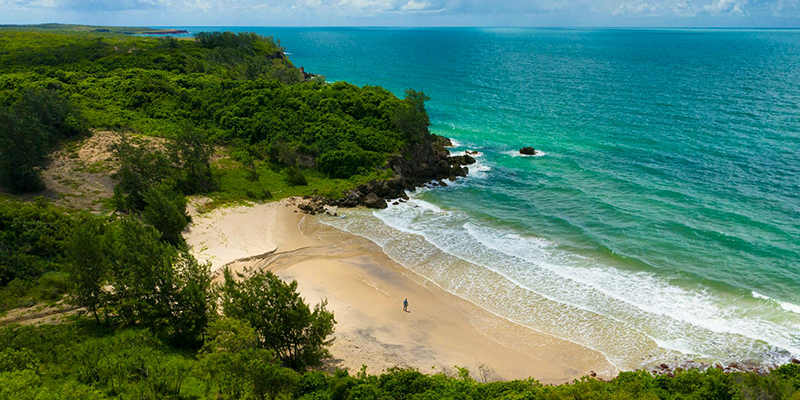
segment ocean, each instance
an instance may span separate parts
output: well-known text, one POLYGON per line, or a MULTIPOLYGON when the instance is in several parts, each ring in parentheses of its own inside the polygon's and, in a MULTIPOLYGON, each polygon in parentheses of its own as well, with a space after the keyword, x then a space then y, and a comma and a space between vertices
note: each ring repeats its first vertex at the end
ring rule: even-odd
POLYGON ((400 95, 409 87, 428 93, 432 132, 452 138, 457 144, 453 152, 480 151, 468 177, 444 188, 421 189, 409 201, 380 211, 350 211, 324 222, 374 241, 393 259, 443 289, 517 324, 598 350, 620 369, 644 368, 665 361, 782 363, 800 355, 800 30, 483 29, 321 28, 219 28, 186 29, 253 31, 280 39, 293 63, 311 72, 358 85, 380 85, 400 95), (518 148, 532 145, 540 154, 532 157, 519 156, 518 148))

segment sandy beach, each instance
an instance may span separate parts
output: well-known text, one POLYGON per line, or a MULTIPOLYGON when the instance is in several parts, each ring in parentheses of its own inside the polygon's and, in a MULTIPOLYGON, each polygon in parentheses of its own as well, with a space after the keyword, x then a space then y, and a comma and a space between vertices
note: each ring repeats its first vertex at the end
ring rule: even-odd
POLYGON ((579 345, 542 334, 490 314, 467 301, 447 293, 428 281, 415 275, 390 259, 372 242, 320 223, 319 217, 297 213, 291 201, 219 209, 195 215, 184 236, 198 259, 210 262, 215 273, 228 264, 234 270, 267 269, 287 280, 297 280, 301 293, 308 303, 316 303, 325 298, 337 321, 329 368, 347 368, 354 372, 366 364, 370 373, 379 373, 393 367, 410 367, 425 372, 455 371, 454 366, 467 367, 476 380, 506 380, 532 377, 544 383, 563 383, 595 371, 604 378, 617 372, 600 353, 579 345), (410 312, 403 312, 402 301, 408 297, 410 312))

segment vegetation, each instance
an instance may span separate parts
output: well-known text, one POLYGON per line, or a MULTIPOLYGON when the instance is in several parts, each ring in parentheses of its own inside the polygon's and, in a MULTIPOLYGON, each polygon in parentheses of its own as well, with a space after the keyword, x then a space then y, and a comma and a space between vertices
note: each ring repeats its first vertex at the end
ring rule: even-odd
POLYGON ((68 324, 35 327, 13 325, 0 328, 0 399, 153 399, 162 398, 185 399, 511 399, 573 400, 578 399, 778 399, 795 400, 800 397, 800 365, 785 365, 766 375, 751 373, 726 374, 717 369, 680 371, 673 376, 653 376, 645 372, 624 372, 608 383, 587 377, 566 385, 545 386, 532 379, 486 383, 476 381, 469 376, 468 371, 455 368, 430 375, 408 369, 393 369, 380 375, 369 375, 365 369, 354 374, 340 370, 332 374, 316 371, 297 371, 282 367, 271 351, 258 348, 255 330, 245 322, 231 319, 219 319, 208 325, 205 346, 197 353, 178 351, 162 342, 148 330, 138 329, 107 331, 81 320, 68 324))
POLYGON ((213 286, 209 267, 190 256, 180 234, 188 221, 185 195, 204 193, 222 201, 318 194, 336 198, 343 190, 376 178, 389 178, 392 172, 381 169, 386 159, 429 135, 424 93, 409 90, 403 100, 378 87, 359 88, 345 83, 304 82, 305 77, 287 60, 279 43, 253 34, 205 33, 188 40, 116 36, 117 29, 86 34, 91 28, 50 25, 0 31, 0 186, 17 193, 42 190, 41 172, 50 152, 63 143, 87 134, 89 128, 107 128, 125 132, 114 146, 117 185, 111 203, 119 212, 103 216, 61 209, 40 198, 28 202, 0 196, 0 315, 12 308, 63 303, 83 309, 68 323, 39 326, 0 326, 0 399, 440 399, 800 399, 800 365, 786 365, 768 374, 724 373, 718 369, 677 371, 674 377, 627 371, 608 383, 587 377, 566 385, 544 386, 534 380, 486 383, 473 380, 468 371, 456 368, 429 375, 409 369, 393 369, 378 376, 339 370, 331 374, 316 369, 326 361, 336 320, 324 301, 311 308, 299 295, 296 282, 284 282, 268 271, 239 275, 226 270, 221 283, 213 286), (144 140, 140 134, 165 138, 144 140))
POLYGON ((73 138, 87 134, 86 122, 73 106, 54 91, 38 88, 24 90, 19 100, 9 107, 0 108, 0 141, 0 184, 13 192, 33 192, 42 190, 44 186, 40 174, 40 169, 44 164, 50 151, 64 139, 73 138))
POLYGON ((324 358, 330 357, 326 346, 332 342, 327 337, 333 333, 335 321, 333 313, 327 310, 325 301, 315 306, 313 311, 304 303, 297 290, 297 282, 286 283, 269 271, 257 271, 246 277, 239 273, 235 278, 229 269, 224 269, 224 282, 219 289, 221 305, 226 316, 243 320, 250 324, 257 334, 256 341, 258 347, 269 350, 286 366, 297 369, 320 366, 324 358))

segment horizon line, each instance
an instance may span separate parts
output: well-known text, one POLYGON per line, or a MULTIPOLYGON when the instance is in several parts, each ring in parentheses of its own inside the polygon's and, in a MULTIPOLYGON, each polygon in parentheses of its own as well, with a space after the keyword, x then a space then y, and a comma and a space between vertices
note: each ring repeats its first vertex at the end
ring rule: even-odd
POLYGON ((629 29, 633 30, 660 29, 727 30, 800 30, 800 26, 794 27, 766 26, 749 26, 745 27, 729 26, 600 26, 549 26, 497 25, 427 25, 423 26, 403 25, 159 25, 147 26, 108 24, 103 25, 74 23, 44 22, 40 23, 20 24, 0 24, 1 27, 52 25, 77 26, 108 27, 151 28, 256 28, 351 28, 374 29, 378 28, 389 29, 557 29, 629 29))

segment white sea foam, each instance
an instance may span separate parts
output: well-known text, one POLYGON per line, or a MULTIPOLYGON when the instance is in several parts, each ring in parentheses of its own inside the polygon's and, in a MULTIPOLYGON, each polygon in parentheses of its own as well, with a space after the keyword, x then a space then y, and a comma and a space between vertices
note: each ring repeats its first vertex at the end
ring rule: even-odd
MULTIPOLYGON (((784 360, 788 353, 800 354, 800 319, 792 313, 800 313, 800 308, 787 302, 789 314, 772 305, 741 305, 734 299, 721 298, 702 286, 682 287, 669 278, 650 273, 627 271, 561 250, 557 243, 507 230, 483 226, 459 211, 445 211, 434 205, 413 196, 408 203, 345 220, 335 220, 330 224, 376 241, 395 260, 440 286, 496 314, 549 334, 580 343, 606 354, 613 363, 624 368, 636 368, 648 360, 675 358, 707 359, 721 362, 748 359, 767 360, 774 356, 784 360), (442 256, 434 256, 437 251, 444 252, 442 256)), ((762 299, 766 297, 753 291, 753 297, 762 299)))
MULTIPOLYGON (((469 155, 476 159, 480 157, 483 157, 484 154, 482 152, 478 152, 475 154, 476 152, 471 150, 470 149, 471 153, 469 155)), ((467 149, 463 151, 453 152, 452 151, 451 156, 458 156, 467 155, 467 149)))
POLYGON ((757 299, 770 300, 779 305, 782 309, 793 313, 800 314, 800 306, 792 303, 779 301, 773 299, 768 296, 761 294, 755 291, 752 291, 752 296, 757 299))
POLYGON ((786 302, 779 302, 780 306, 785 310, 795 313, 800 314, 800 305, 798 305, 786 302))

